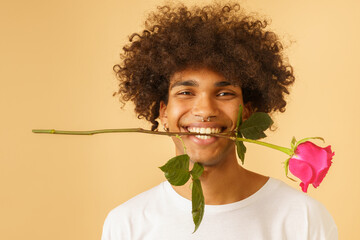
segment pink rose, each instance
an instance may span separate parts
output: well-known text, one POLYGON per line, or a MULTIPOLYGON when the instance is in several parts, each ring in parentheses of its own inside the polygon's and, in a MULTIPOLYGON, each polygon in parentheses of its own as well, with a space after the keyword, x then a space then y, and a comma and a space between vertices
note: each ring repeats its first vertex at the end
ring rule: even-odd
POLYGON ((297 177, 302 181, 300 184, 303 192, 307 192, 308 186, 310 183, 316 188, 321 183, 328 171, 332 163, 332 157, 334 156, 334 152, 331 151, 331 147, 330 145, 325 148, 322 148, 312 143, 313 142, 306 141, 306 142, 299 144, 296 149, 294 155, 290 158, 289 163, 289 169, 292 174, 297 177))

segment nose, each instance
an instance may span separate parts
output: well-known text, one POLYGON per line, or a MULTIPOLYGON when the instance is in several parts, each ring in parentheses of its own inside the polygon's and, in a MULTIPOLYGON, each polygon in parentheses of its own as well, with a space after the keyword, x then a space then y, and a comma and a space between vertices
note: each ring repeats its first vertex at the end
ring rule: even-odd
POLYGON ((218 116, 219 113, 217 104, 216 103, 214 99, 210 96, 206 94, 202 94, 204 95, 199 96, 197 100, 195 101, 193 106, 192 107, 192 114, 195 116, 201 117, 204 119, 205 119, 218 116))

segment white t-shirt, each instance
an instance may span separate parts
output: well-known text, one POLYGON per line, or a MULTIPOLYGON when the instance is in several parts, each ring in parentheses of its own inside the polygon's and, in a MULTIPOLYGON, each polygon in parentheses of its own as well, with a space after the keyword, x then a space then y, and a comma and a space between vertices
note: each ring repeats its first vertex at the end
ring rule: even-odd
POLYGON ((222 205, 206 205, 203 220, 197 231, 193 234, 194 228, 191 211, 191 201, 177 194, 167 181, 149 190, 140 194, 114 209, 109 214, 106 219, 103 230, 102 240, 213 240, 229 240, 236 239, 253 240, 268 239, 279 240, 284 239, 289 240, 298 239, 329 240, 338 239, 337 228, 331 216, 322 204, 303 193, 290 187, 281 181, 270 178, 264 186, 254 194, 247 198, 238 202, 222 205))

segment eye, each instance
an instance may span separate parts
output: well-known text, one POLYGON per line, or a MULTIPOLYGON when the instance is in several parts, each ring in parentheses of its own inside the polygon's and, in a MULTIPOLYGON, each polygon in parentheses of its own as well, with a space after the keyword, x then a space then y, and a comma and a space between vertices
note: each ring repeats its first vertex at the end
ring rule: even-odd
POLYGON ((232 92, 221 92, 216 95, 220 97, 227 96, 234 96, 236 95, 232 92))
POLYGON ((185 95, 188 96, 193 94, 189 91, 186 91, 184 90, 179 92, 178 91, 177 95, 185 95))

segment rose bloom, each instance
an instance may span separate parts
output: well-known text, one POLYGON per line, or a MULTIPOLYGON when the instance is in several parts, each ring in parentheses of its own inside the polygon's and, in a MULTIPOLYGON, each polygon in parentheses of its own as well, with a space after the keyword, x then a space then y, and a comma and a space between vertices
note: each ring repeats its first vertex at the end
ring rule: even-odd
POLYGON ((297 177, 302 181, 300 184, 303 192, 307 192, 308 186, 310 183, 316 188, 321 183, 328 171, 332 163, 332 157, 334 156, 334 152, 331 151, 331 147, 330 145, 325 148, 322 148, 316 145, 311 142, 307 141, 298 145, 293 156, 289 161, 289 169, 292 174, 297 177))

